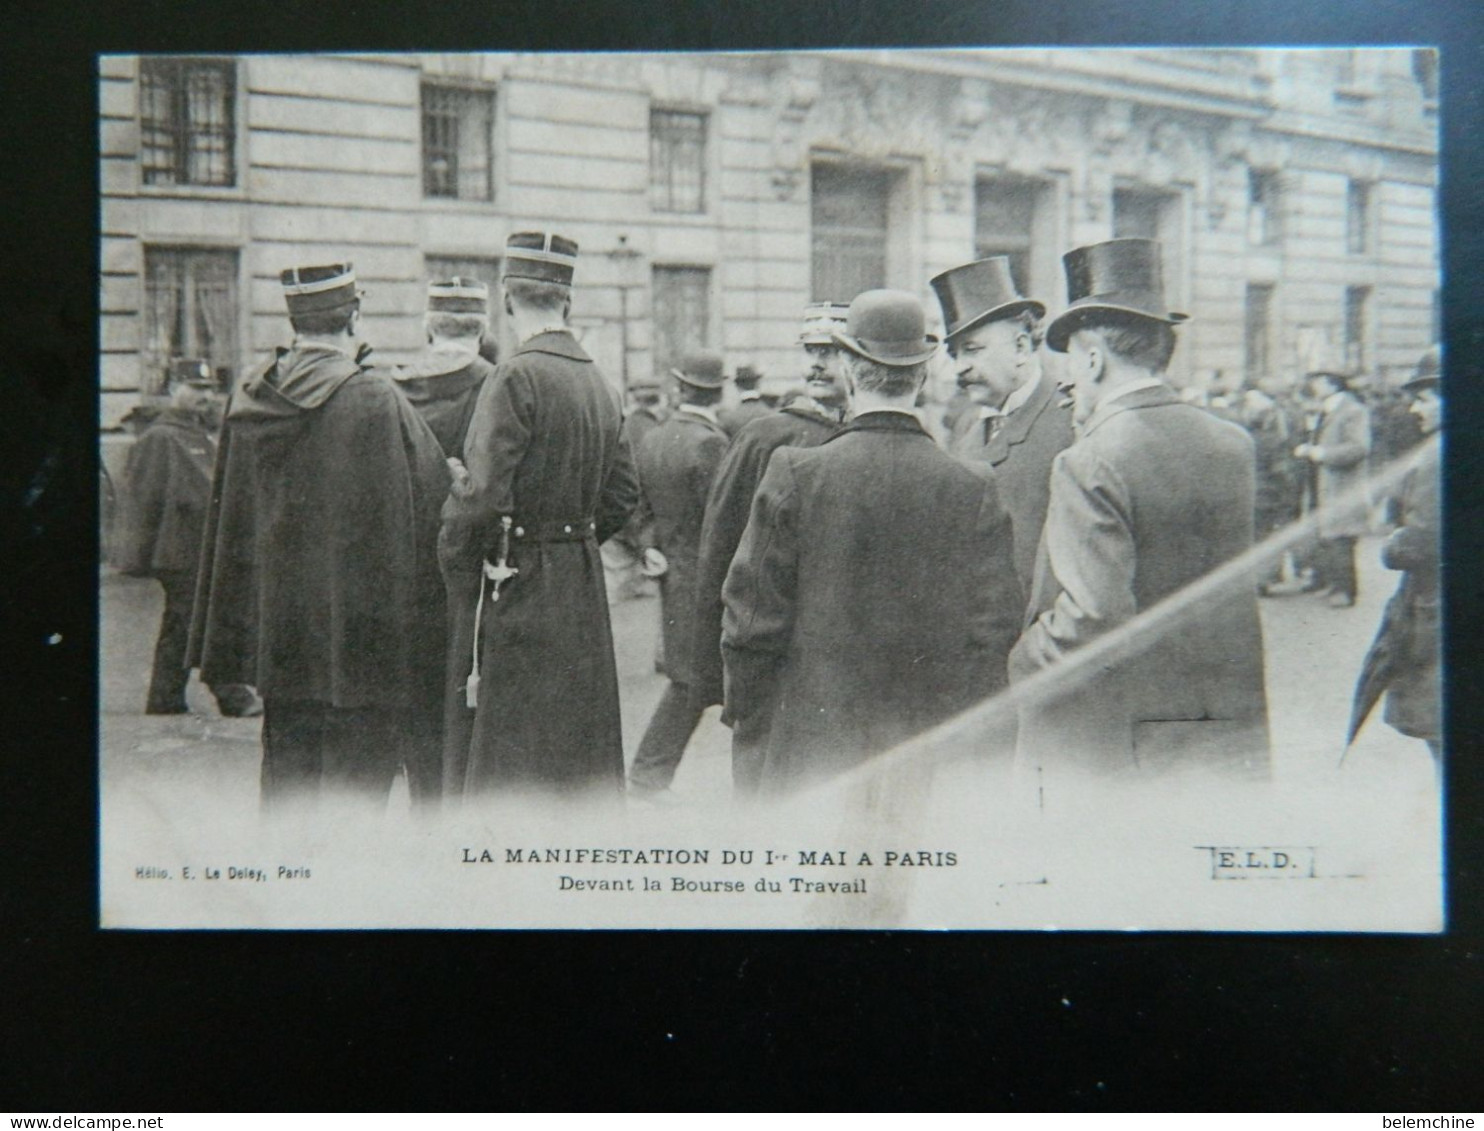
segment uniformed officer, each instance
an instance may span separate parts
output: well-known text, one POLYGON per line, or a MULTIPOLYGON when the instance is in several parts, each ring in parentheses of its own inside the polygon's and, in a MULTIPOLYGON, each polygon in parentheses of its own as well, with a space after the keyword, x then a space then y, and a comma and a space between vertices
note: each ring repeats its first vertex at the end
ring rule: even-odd
POLYGON ((629 452, 622 439, 619 395, 567 329, 578 248, 574 240, 549 232, 515 232, 507 240, 502 283, 507 314, 519 345, 481 389, 465 443, 466 480, 456 483, 444 511, 439 557, 445 573, 484 572, 476 614, 479 661, 466 692, 477 711, 469 751, 446 750, 445 781, 463 779, 465 795, 533 789, 544 791, 621 791, 624 771, 617 678, 599 545, 623 527, 637 503, 638 489, 629 452))
POLYGON ((1051 466, 1057 454, 1072 444, 1073 434, 1070 407, 1063 407, 1054 382, 1043 372, 1037 348, 1037 324, 1046 312, 1041 302, 1021 296, 1014 284, 1008 257, 990 257, 956 267, 930 280, 943 312, 946 344, 960 384, 977 403, 977 409, 959 417, 949 445, 954 454, 994 466, 1002 500, 1014 522, 1016 573, 1023 591, 1029 593, 1039 541, 1049 502, 1051 466))
POLYGON ((430 282, 427 289, 427 308, 424 323, 430 346, 423 357, 393 372, 399 386, 438 438, 446 457, 462 461, 465 436, 480 386, 494 371, 495 366, 480 356, 481 341, 489 330, 488 287, 477 279, 458 277, 430 282))
POLYGON ((705 707, 692 704, 689 688, 692 681, 690 657, 694 642, 696 564, 707 497, 717 469, 728 446, 728 437, 719 425, 716 411, 725 381, 721 354, 702 350, 688 356, 673 373, 679 404, 670 418, 649 432, 636 455, 644 510, 650 517, 651 545, 644 550, 651 575, 660 578, 664 670, 670 681, 652 716, 628 774, 630 787, 642 792, 667 789, 705 707))
MULTIPOLYGON (((186 662, 191 616, 217 444, 207 425, 207 412, 220 387, 206 360, 179 358, 171 360, 168 372, 169 405, 158 411, 130 451, 126 467, 123 514, 116 551, 121 573, 158 579, 164 591, 164 604, 146 707, 148 714, 181 714, 188 710, 185 694, 189 673, 186 662)), ((260 716, 262 705, 250 687, 228 682, 210 687, 224 716, 260 716)))

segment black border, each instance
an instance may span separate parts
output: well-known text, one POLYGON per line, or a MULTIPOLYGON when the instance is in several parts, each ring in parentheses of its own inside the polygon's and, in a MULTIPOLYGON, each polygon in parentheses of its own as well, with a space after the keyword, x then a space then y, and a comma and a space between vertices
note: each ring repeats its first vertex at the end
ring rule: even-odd
POLYGON ((6 233, 3 380, 5 619, 14 660, 5 683, 9 832, 0 897, 0 1069, 12 1110, 67 1111, 448 1108, 853 1108, 1478 1110, 1484 1091, 1477 1055, 1484 1012, 1478 654, 1464 626, 1479 624, 1478 427, 1479 269, 1484 223, 1478 138, 1484 66, 1478 6, 1465 1, 1250 0, 1241 7, 1190 0, 1037 0, 716 4, 603 0, 322 5, 121 0, 105 9, 36 6, 9 21, 1 79, 0 158, 6 233), (95 930, 96 552, 96 52, 152 50, 673 49, 1051 44, 1441 44, 1444 50, 1445 327, 1449 344, 1450 724, 1452 731, 1449 933, 1438 938, 1273 935, 608 933, 106 933, 95 930))

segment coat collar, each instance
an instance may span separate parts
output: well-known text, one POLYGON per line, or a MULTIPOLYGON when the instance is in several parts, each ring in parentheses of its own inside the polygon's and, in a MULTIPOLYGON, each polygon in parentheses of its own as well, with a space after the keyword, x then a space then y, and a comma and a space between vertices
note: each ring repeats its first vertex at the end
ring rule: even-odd
POLYGON ((698 412, 698 406, 682 405, 671 414, 667 421, 679 424, 687 424, 697 426, 709 431, 725 435, 724 431, 720 427, 712 413, 702 407, 698 412))
POLYGON ((1119 396, 1114 400, 1100 404, 1081 430, 1081 436, 1086 437, 1108 420, 1124 412, 1183 403, 1173 389, 1163 383, 1140 389, 1119 396))
POLYGON ((588 362, 592 360, 583 350, 569 331, 565 330, 541 332, 530 338, 515 351, 516 355, 534 352, 545 353, 577 361, 588 362))
POLYGON ((1031 395, 1019 406, 1007 415, 1004 423, 989 445, 993 462, 999 462, 1009 455, 1009 448, 1025 442, 1037 420, 1047 411, 1053 408, 1057 393, 1055 382, 1044 371, 1037 379, 1031 395))
POLYGON ((881 411, 870 411, 856 416, 844 425, 830 440, 836 439, 848 433, 857 432, 892 433, 918 435, 931 440, 931 436, 918 418, 903 412, 881 411))

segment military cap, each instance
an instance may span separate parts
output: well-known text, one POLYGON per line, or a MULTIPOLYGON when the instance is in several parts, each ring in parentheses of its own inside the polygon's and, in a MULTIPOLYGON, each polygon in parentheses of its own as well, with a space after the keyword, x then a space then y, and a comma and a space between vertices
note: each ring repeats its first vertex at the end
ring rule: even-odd
POLYGON ((849 307, 848 304, 835 302, 819 302, 806 306, 799 342, 804 345, 835 345, 833 337, 835 331, 844 327, 849 307))
POLYGON ((507 238, 503 274, 506 278, 522 278, 571 286, 579 247, 575 241, 553 233, 539 232, 516 232, 507 238))
POLYGON ((698 350, 686 355, 679 367, 671 370, 671 375, 689 385, 700 388, 709 389, 721 388, 725 384, 724 367, 724 359, 719 352, 707 350, 698 350))
POLYGON ((921 301, 908 292, 888 289, 876 289, 862 292, 850 303, 845 330, 834 332, 834 341, 844 349, 876 363, 896 367, 915 365, 928 361, 938 349, 938 341, 926 333, 925 313, 921 301))
POLYGON ((1045 316, 1045 306, 1040 302, 1020 295, 1013 282, 1008 257, 1000 256, 977 260, 934 276, 930 281, 943 312, 946 339, 951 341, 956 335, 994 320, 1009 318, 1029 310, 1037 320, 1045 316))
POLYGON ((288 311, 291 315, 314 313, 332 310, 349 304, 365 293, 357 287, 353 264, 348 262, 340 264, 294 267, 282 271, 280 277, 288 311))
POLYGON ((449 279, 429 281, 427 292, 427 309, 430 313, 471 314, 488 315, 489 290, 486 284, 477 279, 456 276, 449 279))
POLYGON ((169 361, 168 378, 170 385, 181 384, 214 389, 219 388, 219 383, 212 368, 206 360, 198 358, 173 358, 169 361))
POLYGON ((1063 256, 1070 305, 1047 328, 1046 345, 1055 352, 1065 352, 1070 334, 1097 314, 1117 314, 1173 325, 1186 321, 1189 315, 1170 311, 1165 303, 1161 262, 1161 245, 1156 240, 1127 238, 1112 240, 1072 250, 1063 256))
POLYGON ((762 374, 755 368, 749 365, 744 365, 737 368, 733 378, 734 382, 739 389, 750 390, 757 387, 762 378, 762 374))

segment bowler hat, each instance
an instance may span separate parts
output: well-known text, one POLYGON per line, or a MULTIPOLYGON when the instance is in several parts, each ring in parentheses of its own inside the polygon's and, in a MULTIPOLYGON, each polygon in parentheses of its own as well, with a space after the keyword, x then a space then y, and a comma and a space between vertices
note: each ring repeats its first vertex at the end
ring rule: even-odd
POLYGON ((762 374, 754 367, 749 365, 738 366, 734 374, 733 379, 738 388, 751 390, 756 387, 762 378, 762 374))
POLYGON ((352 262, 334 264, 293 267, 280 272, 280 280, 289 314, 294 315, 324 312, 348 305, 365 293, 358 288, 352 262))
POLYGON ((721 388, 725 384, 724 367, 724 359, 720 353, 707 350, 699 350, 686 355, 679 367, 671 370, 671 374, 677 379, 695 387, 707 389, 721 388))
POLYGON ((536 281, 557 283, 570 286, 573 279, 578 250, 577 242, 551 232, 514 232, 507 238, 503 276, 509 278, 524 278, 536 281))
POLYGON ((902 290, 875 289, 858 294, 849 306, 845 330, 836 330, 833 336, 836 343, 853 353, 879 364, 900 367, 919 364, 930 359, 938 349, 938 342, 927 335, 923 305, 915 296, 902 290))
POLYGON ((219 383, 210 365, 206 360, 198 358, 171 358, 169 364, 169 380, 171 384, 184 384, 192 386, 215 389, 219 388, 219 383))
POLYGON ((1441 344, 1435 344, 1425 351, 1418 363, 1413 375, 1399 387, 1404 391, 1415 393, 1430 388, 1436 388, 1442 380, 1441 344))
POLYGON ((1070 305, 1047 328, 1046 345, 1055 352, 1065 352, 1069 336, 1096 314, 1112 314, 1135 317, 1172 325, 1187 321, 1188 314, 1169 311, 1164 298, 1160 242, 1148 239, 1117 239, 1072 250, 1063 256, 1070 305))
POLYGON ((1013 317, 1029 310, 1037 320, 1045 316, 1045 307, 1041 302, 1021 296, 1014 285, 1008 257, 999 256, 977 260, 943 272, 929 280, 943 311, 946 339, 951 341, 956 335, 991 321, 1013 317))

